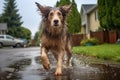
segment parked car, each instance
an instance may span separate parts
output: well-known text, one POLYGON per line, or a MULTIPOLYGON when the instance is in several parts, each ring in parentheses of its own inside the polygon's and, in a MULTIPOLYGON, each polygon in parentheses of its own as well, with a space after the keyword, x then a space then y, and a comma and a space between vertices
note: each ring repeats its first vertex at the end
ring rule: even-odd
POLYGON ((23 40, 19 39, 17 39, 9 35, 0 35, 0 48, 4 47, 2 46, 7 46, 20 47, 24 47, 25 44, 23 40))

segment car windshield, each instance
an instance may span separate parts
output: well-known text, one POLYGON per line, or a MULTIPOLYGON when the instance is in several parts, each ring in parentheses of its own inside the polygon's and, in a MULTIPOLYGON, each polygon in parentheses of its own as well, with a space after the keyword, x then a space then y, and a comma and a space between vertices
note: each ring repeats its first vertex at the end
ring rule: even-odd
POLYGON ((12 36, 8 35, 6 35, 6 38, 9 39, 14 39, 12 36))

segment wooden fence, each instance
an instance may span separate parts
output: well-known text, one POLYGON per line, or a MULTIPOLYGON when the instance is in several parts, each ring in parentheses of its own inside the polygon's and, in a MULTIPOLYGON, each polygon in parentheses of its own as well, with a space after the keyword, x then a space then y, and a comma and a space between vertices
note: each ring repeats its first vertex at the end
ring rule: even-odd
MULTIPOLYGON (((101 43, 116 43, 117 39, 117 35, 116 31, 100 31, 96 32, 90 32, 90 37, 92 38, 93 37, 97 38, 100 42, 101 43)), ((81 41, 82 41, 82 39, 86 38, 86 34, 76 34, 72 35, 72 45, 75 46, 79 46, 81 41)))
POLYGON ((79 46, 81 41, 83 40, 81 39, 83 39, 87 36, 84 34, 73 34, 72 37, 72 46, 79 46))
POLYGON ((102 31, 98 31, 100 32, 90 32, 90 37, 94 37, 96 38, 101 42, 99 43, 104 43, 105 42, 104 39, 104 32, 102 31))
POLYGON ((116 31, 99 31, 97 32, 90 32, 91 37, 97 37, 95 38, 99 39, 100 43, 116 43, 117 39, 117 35, 116 31))

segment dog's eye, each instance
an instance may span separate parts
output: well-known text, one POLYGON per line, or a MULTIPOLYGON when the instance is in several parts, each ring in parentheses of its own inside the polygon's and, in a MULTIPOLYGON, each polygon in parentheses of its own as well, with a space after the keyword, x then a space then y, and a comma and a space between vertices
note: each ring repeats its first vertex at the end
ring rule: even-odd
POLYGON ((61 13, 60 12, 57 13, 60 17, 61 13))
POLYGON ((51 11, 50 16, 53 16, 53 13, 51 11))

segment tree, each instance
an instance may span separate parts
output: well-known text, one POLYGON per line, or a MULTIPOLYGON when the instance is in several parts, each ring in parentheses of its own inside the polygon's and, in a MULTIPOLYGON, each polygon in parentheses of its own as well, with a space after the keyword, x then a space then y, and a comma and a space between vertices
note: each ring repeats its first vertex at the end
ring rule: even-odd
POLYGON ((116 2, 114 6, 113 5, 112 14, 112 21, 114 22, 112 22, 114 26, 113 28, 117 31, 117 37, 120 38, 120 8, 119 4, 120 6, 120 1, 118 0, 114 1, 116 2))
POLYGON ((80 14, 77 9, 77 6, 74 0, 72 0, 72 4, 73 3, 75 4, 73 5, 71 13, 69 17, 68 16, 68 21, 67 19, 69 26, 68 24, 69 30, 69 32, 74 33, 80 32, 81 26, 81 21, 80 14))
POLYGON ((70 0, 59 0, 61 1, 57 1, 56 5, 57 7, 60 6, 69 5, 71 3, 70 0))
POLYGON ((37 41, 39 36, 39 32, 38 30, 35 34, 34 39, 36 41, 37 41))
POLYGON ((2 15, 0 13, 0 24, 2 21, 2 15))
POLYGON ((119 7, 120 1, 119 0, 113 1, 115 0, 98 0, 98 13, 99 17, 98 15, 101 27, 107 30, 115 30, 120 29, 120 27, 118 27, 120 24, 120 19, 119 21, 120 17, 120 13, 119 15, 120 11, 120 5, 119 7))
POLYGON ((28 28, 22 27, 18 27, 17 30, 18 32, 15 34, 20 36, 18 37, 21 38, 31 39, 31 32, 28 28))
POLYGON ((60 2, 58 0, 56 3, 56 6, 59 6, 60 2))
POLYGON ((98 16, 100 23, 101 27, 107 29, 106 24, 106 22, 105 17, 106 13, 105 0, 98 0, 98 16))
MULTIPOLYGON (((77 9, 77 6, 74 0, 72 0, 72 2, 74 5, 73 4, 72 9, 67 19, 68 27, 69 32, 72 33, 76 33, 80 32, 81 26, 81 21, 80 14, 77 9)), ((60 6, 69 5, 71 3, 70 0, 59 0, 61 1, 57 1, 56 6, 60 6)))
POLYGON ((106 4, 106 20, 107 24, 106 25, 108 30, 112 30, 115 29, 113 24, 112 15, 113 14, 112 11, 114 5, 115 7, 115 1, 111 0, 105 0, 106 4))
POLYGON ((40 44, 40 40, 42 33, 42 28, 41 30, 42 26, 40 24, 39 31, 36 32, 34 38, 35 42, 36 40, 36 45, 39 45, 40 44))
MULTIPOLYGON (((21 26, 23 22, 21 20, 22 17, 18 14, 19 9, 18 11, 15 0, 5 0, 4 7, 4 9, 2 10, 4 10, 1 16, 1 20, 0 21, 6 23, 7 23, 8 29, 8 34, 12 35, 16 35, 15 34, 17 31, 16 27, 20 27, 21 26)), ((14 37, 18 37, 20 36, 16 36, 14 37)))
POLYGON ((119 4, 120 6, 120 1, 118 0, 116 0, 115 6, 113 6, 112 15, 112 20, 114 25, 116 29, 116 30, 120 30, 120 8, 119 4))

